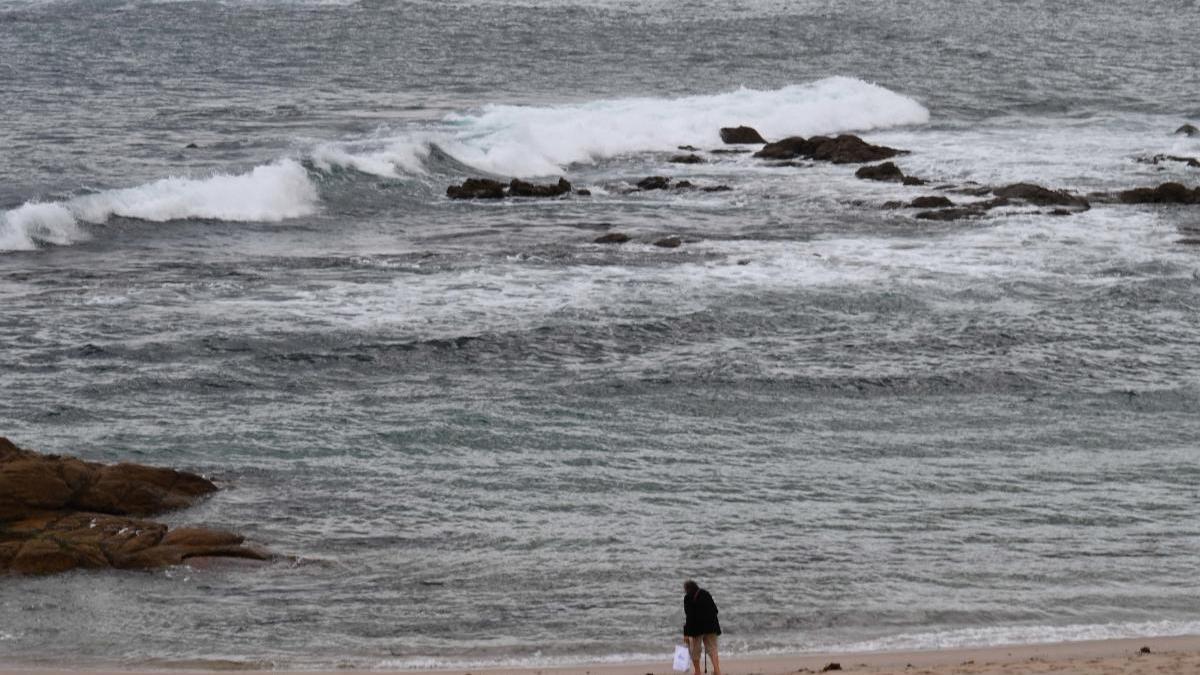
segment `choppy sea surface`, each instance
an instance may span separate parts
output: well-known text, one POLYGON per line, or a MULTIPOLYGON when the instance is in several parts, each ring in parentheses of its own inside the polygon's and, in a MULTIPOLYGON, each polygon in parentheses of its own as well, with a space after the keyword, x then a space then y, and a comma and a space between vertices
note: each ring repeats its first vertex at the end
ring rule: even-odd
POLYGON ((0 0, 0 433, 23 446, 104 461, 133 460, 201 471, 224 487, 212 500, 166 519, 233 529, 288 558, 265 566, 0 579, 0 660, 13 663, 128 665, 236 663, 297 668, 534 664, 666 657, 682 623, 680 581, 696 577, 721 606, 725 654, 958 645, 1200 632, 1200 246, 1200 207, 1100 205, 1067 218, 1015 207, 963 222, 931 223, 880 205, 938 191, 856 180, 853 165, 772 166, 746 155, 714 155, 720 126, 751 124, 769 138, 847 132, 912 152, 897 163, 934 184, 1031 182, 1082 193, 1200 180, 1200 168, 1136 160, 1156 154, 1200 157, 1200 139, 1170 133, 1185 122, 1200 123, 1200 23, 1193 1, 1130 2, 577 0, 305 1, 0 0), (593 195, 490 203, 448 201, 444 188, 471 175, 571 181, 593 195), (649 174, 732 190, 628 192, 649 174), (681 144, 701 148, 707 164, 669 164, 681 144), (621 246, 591 243, 613 230, 633 237, 621 246), (685 239, 675 250, 650 245, 669 234, 685 239))

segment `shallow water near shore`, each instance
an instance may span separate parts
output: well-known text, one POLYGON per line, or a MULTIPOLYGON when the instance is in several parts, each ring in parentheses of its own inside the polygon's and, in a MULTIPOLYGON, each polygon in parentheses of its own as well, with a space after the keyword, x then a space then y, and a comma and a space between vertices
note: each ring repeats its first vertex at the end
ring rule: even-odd
POLYGON ((277 564, 0 579, 0 657, 12 663, 93 664, 231 663, 295 668, 520 665, 665 658, 682 622, 680 581, 694 576, 720 604, 726 654, 924 647, 1200 633, 1200 601, 1192 591, 1199 543, 1200 261, 1198 207, 1102 205, 1069 217, 1015 205, 972 220, 934 224, 882 204, 938 192, 935 185, 1029 181, 1082 194, 1176 181, 1200 184, 1200 168, 1136 161, 1156 154, 1200 157, 1200 139, 1170 133, 1199 116, 1194 38, 1200 25, 1189 2, 1014 5, 922 1, 879 7, 851 3, 475 2, 99 2, 0 0, 0 87, 9 102, 0 140, 0 433, 31 449, 195 469, 223 486, 215 497, 167 520, 234 529, 290 558, 277 564), (744 154, 715 154, 720 126, 752 124, 770 138, 847 132, 912 152, 895 160, 927 188, 856 180, 853 165, 773 166, 744 154), (447 201, 445 186, 479 174, 551 182, 561 175, 593 195, 491 203, 447 201), (731 190, 628 192, 650 174, 731 190), (708 161, 694 166, 668 162, 690 144, 708 161), (591 243, 610 230, 633 237, 620 246, 591 243), (673 250, 651 244, 673 234, 685 241, 673 250))

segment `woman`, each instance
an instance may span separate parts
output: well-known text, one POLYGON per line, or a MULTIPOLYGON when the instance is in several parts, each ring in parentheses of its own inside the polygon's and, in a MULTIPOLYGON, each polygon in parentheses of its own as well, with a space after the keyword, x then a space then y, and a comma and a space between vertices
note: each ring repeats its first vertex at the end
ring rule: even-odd
POLYGON ((693 675, 700 675, 700 658, 702 645, 707 652, 712 662, 714 675, 721 675, 717 643, 717 636, 722 634, 718 619, 718 608, 709 592, 699 587, 695 581, 689 579, 684 584, 685 596, 684 600, 685 622, 683 632, 685 641, 688 645, 693 667, 693 675))

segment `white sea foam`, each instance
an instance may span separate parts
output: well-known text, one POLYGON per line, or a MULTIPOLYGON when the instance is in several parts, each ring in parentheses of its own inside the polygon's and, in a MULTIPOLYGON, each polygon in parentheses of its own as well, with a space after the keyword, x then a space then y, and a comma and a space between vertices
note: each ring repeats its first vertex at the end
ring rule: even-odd
POLYGON ((448 115, 444 129, 374 141, 318 145, 311 155, 315 164, 324 170, 336 165, 386 177, 422 172, 421 163, 429 154, 428 143, 437 143, 455 158, 475 168, 503 176, 535 177, 562 173, 570 164, 592 162, 634 153, 675 150, 679 145, 719 145, 719 128, 727 126, 752 125, 768 138, 871 130, 927 123, 930 112, 915 100, 874 84, 847 77, 832 77, 807 84, 766 91, 743 89, 725 93, 674 98, 628 98, 549 106, 489 105, 474 113, 448 115))
POLYGON ((317 168, 327 171, 336 166, 351 168, 358 171, 383 177, 394 178, 400 177, 404 173, 425 173, 423 161, 430 153, 429 143, 413 138, 401 138, 374 145, 358 143, 324 143, 315 147, 311 154, 311 159, 317 168))
POLYGON ((444 141, 444 147, 454 157, 477 168, 502 175, 533 176, 559 173, 571 163, 588 162, 643 151, 670 151, 683 144, 709 145, 719 143, 719 128, 744 124, 755 127, 767 138, 861 131, 928 122, 930 112, 915 100, 882 87, 853 78, 831 77, 810 84, 790 86, 771 91, 744 89, 722 94, 668 99, 634 98, 545 107, 491 105, 474 115, 453 115, 446 119, 457 127, 453 137, 444 141))
POLYGON ((316 188, 298 161, 282 160, 241 174, 220 174, 205 178, 166 178, 139 186, 105 191, 57 203, 30 202, 4 213, 0 222, 0 250, 30 250, 42 243, 67 244, 86 239, 87 235, 80 227, 81 222, 99 224, 117 216, 160 222, 186 218, 203 218, 220 220, 274 222, 315 212, 319 199, 316 188))
POLYGON ((0 215, 0 251, 31 250, 37 248, 40 243, 67 244, 86 239, 88 235, 80 229, 76 220, 70 210, 61 204, 30 202, 0 215))

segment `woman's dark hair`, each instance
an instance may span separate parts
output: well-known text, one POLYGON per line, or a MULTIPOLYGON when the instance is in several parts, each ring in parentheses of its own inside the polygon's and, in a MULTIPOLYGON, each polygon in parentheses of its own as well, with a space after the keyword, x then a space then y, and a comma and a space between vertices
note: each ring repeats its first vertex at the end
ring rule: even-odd
POLYGON ((684 582, 685 593, 694 594, 699 590, 699 585, 693 580, 689 579, 684 582))

